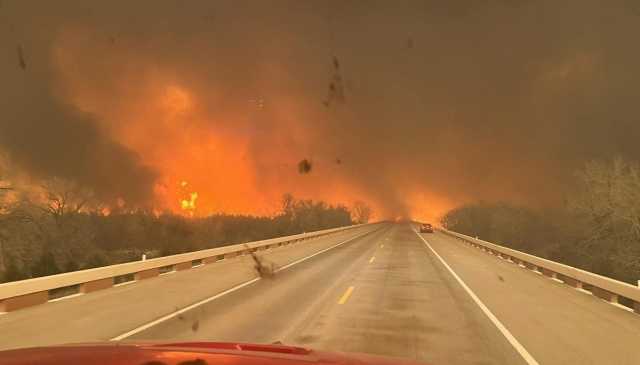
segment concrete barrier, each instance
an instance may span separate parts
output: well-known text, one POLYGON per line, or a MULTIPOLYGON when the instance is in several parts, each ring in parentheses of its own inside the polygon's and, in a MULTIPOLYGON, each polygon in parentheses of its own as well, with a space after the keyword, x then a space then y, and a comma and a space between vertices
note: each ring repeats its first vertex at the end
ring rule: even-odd
POLYGON ((7 312, 47 302, 51 299, 50 292, 62 288, 79 285, 81 293, 87 293, 121 284, 116 282, 116 278, 132 276, 134 281, 149 279, 160 275, 160 270, 170 268, 174 271, 183 271, 193 267, 193 262, 198 262, 202 264, 211 264, 226 258, 232 258, 246 254, 251 251, 271 249, 297 241, 306 242, 312 239, 365 226, 373 226, 380 223, 372 223, 364 225, 355 225, 324 230, 240 244, 231 245, 210 249, 127 263, 24 280, 0 284, 0 312, 7 312))
POLYGON ((495 253, 512 258, 512 261, 531 270, 537 271, 547 277, 562 281, 571 286, 578 289, 584 290, 588 289, 593 295, 608 301, 613 304, 621 304, 620 297, 626 298, 625 303, 631 303, 628 307, 640 315, 640 288, 636 286, 573 267, 505 247, 479 239, 441 228, 440 231, 446 234, 466 242, 485 251, 495 253))

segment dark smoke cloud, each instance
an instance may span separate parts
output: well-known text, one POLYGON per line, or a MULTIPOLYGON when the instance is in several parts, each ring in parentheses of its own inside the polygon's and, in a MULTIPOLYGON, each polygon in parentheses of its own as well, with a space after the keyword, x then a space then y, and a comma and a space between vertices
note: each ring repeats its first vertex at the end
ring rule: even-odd
MULTIPOLYGON (((0 61, 0 78, 2 82, 0 89, 0 151, 7 155, 14 165, 26 170, 34 179, 45 179, 54 177, 67 179, 93 189, 98 197, 111 202, 121 199, 130 204, 151 204, 156 173, 141 163, 137 155, 120 144, 100 128, 95 116, 81 111, 60 99, 54 87, 50 50, 51 37, 39 33, 47 30, 30 29, 35 26, 29 23, 32 18, 26 16, 13 18, 6 14, 0 14, 4 15, 0 20, 0 47, 4 57, 0 61), (10 57, 10 48, 14 49, 14 57, 10 57), (26 45, 19 44, 16 48, 15 43, 24 41, 26 45)), ((14 4, 6 4, 6 12, 14 4)))
POLYGON ((103 199, 113 202, 120 198, 128 203, 143 204, 151 202, 153 187, 156 176, 155 172, 140 163, 137 155, 111 139, 100 130, 93 117, 74 108, 54 101, 46 90, 35 90, 31 87, 27 93, 22 95, 17 99, 7 99, 11 104, 2 106, 2 110, 18 110, 19 113, 4 116, 0 123, 0 144, 13 162, 29 171, 36 178, 59 177, 69 179, 94 189, 97 195, 103 199))
POLYGON ((203 113, 211 116, 207 122, 193 122, 201 129, 213 128, 219 134, 249 138, 248 154, 259 178, 259 189, 280 189, 286 181, 310 195, 323 189, 335 179, 355 186, 388 216, 409 215, 415 211, 414 195, 422 191, 444 199, 450 205, 472 200, 510 199, 530 204, 552 204, 561 200, 573 171, 588 159, 620 155, 640 160, 640 127, 637 104, 640 81, 640 48, 634 45, 640 33, 640 18, 635 2, 583 0, 553 1, 257 1, 194 2, 150 1, 96 3, 76 1, 7 3, 2 9, 2 48, 8 56, 0 61, 2 76, 9 74, 0 95, 10 103, 3 108, 1 144, 29 169, 50 174, 60 170, 95 186, 114 168, 121 169, 122 184, 103 183, 103 187, 146 192, 154 174, 140 166, 135 157, 99 127, 105 124, 51 99, 52 82, 48 74, 36 74, 51 60, 46 48, 55 38, 44 35, 43 23, 53 35, 69 25, 85 31, 94 44, 81 50, 78 74, 116 104, 135 98, 146 78, 144 71, 127 86, 128 97, 122 98, 118 76, 131 70, 169 69, 174 78, 198 95, 203 113), (299 177, 294 164, 304 157, 314 161, 313 175, 299 177), (21 70, 15 55, 16 44, 21 44, 28 68, 21 70), (250 110, 247 100, 259 98, 265 101, 259 112, 250 110), (70 147, 88 135, 99 141, 70 147), (89 157, 64 165, 70 154, 89 157), (106 159, 106 169, 95 169, 97 159, 106 159), (60 138, 60 143, 51 142, 49 136, 60 138), (56 152, 55 146, 64 146, 64 152, 56 152), (27 87, 45 91, 27 92, 27 87), (336 156, 345 163, 335 164, 336 156))

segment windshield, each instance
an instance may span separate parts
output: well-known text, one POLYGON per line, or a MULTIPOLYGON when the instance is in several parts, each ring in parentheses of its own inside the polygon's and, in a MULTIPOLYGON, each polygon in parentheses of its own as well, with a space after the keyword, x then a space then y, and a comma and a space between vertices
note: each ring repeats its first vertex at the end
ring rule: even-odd
MULTIPOLYGON (((638 108, 640 77, 640 2, 623 0, 465 1, 246 0, 238 1, 38 1, 0 0, 0 350, 78 343, 240 343, 272 347, 215 347, 207 352, 244 351, 298 359, 310 355, 284 349, 291 345, 319 352, 378 355, 431 364, 505 364, 640 363, 640 291, 640 124, 638 108)), ((366 364, 385 360, 361 357, 366 364)))

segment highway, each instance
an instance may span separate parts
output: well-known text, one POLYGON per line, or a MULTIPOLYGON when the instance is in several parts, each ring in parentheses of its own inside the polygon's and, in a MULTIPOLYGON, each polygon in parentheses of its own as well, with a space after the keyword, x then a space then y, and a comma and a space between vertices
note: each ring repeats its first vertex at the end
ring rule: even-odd
POLYGON ((248 255, 189 270, 0 315, 0 349, 59 343, 116 340, 135 341, 159 340, 164 341, 204 340, 269 343, 276 342, 333 351, 359 352, 408 358, 434 364, 640 364, 640 317, 595 297, 463 244, 441 233, 417 235, 410 224, 386 224, 374 228, 366 227, 260 253, 263 258, 281 269, 272 277, 257 280, 248 255))

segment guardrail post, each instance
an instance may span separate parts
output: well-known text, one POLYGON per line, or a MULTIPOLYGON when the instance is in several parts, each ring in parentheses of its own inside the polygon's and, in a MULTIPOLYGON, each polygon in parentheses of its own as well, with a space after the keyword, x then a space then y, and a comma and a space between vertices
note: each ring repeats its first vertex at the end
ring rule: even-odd
POLYGON ((591 290, 592 294, 597 297, 605 300, 612 303, 618 303, 618 295, 616 294, 600 288, 594 287, 591 290))
POLYGON ((184 262, 175 264, 174 267, 175 271, 180 271, 190 269, 193 267, 192 261, 187 261, 189 262, 184 262))
POLYGON ((159 269, 157 268, 154 268, 146 270, 133 274, 136 281, 142 280, 154 277, 159 276, 159 269))
POLYGON ((49 300, 49 296, 48 291, 42 291, 33 293, 5 299, 0 302, 0 312, 8 312, 23 308, 45 303, 49 300))
POLYGON ((207 257, 202 260, 203 264, 209 264, 217 262, 219 259, 217 255, 215 256, 207 257))
POLYGON ((114 281, 112 277, 106 278, 92 281, 81 284, 80 289, 80 293, 89 293, 95 291, 109 288, 113 286, 114 281))
POLYGON ((547 269, 543 268, 541 268, 540 271, 544 276, 554 279, 557 279, 557 273, 547 269))

